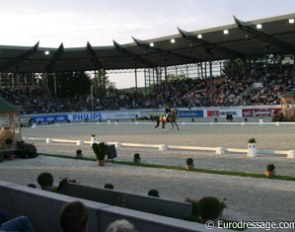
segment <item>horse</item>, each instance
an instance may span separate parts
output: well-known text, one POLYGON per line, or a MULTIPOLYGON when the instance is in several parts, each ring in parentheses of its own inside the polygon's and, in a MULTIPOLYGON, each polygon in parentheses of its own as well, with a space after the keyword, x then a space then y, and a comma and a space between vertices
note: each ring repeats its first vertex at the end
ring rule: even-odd
POLYGON ((155 127, 156 128, 158 128, 161 122, 162 124, 162 128, 165 129, 165 124, 167 123, 171 123, 172 127, 173 130, 175 124, 176 128, 177 126, 177 130, 179 130, 179 128, 176 122, 176 118, 177 110, 175 109, 173 109, 168 117, 164 116, 166 115, 158 116, 156 119, 157 123, 155 127))

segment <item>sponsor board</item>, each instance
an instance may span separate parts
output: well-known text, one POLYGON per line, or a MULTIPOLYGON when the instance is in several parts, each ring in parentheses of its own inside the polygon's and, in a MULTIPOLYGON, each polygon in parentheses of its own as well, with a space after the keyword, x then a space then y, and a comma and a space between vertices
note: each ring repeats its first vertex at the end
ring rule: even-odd
POLYGON ((77 113, 69 114, 69 120, 74 121, 97 121, 101 120, 102 117, 100 113, 98 112, 87 112, 83 113, 77 113))
POLYGON ((61 122, 66 122, 68 119, 68 115, 66 114, 58 114, 56 115, 45 115, 33 116, 32 118, 34 123, 47 123, 56 122, 54 123, 61 122))
POLYGON ((140 117, 140 112, 132 112, 124 111, 126 112, 114 113, 103 113, 101 114, 101 118, 105 120, 108 119, 134 119, 138 117, 139 115, 140 117))
POLYGON ((244 109, 242 110, 243 114, 243 117, 271 117, 277 114, 281 111, 281 109, 275 108, 271 109, 244 109))
POLYGON ((207 117, 219 117, 219 111, 217 110, 207 110, 207 117))
POLYGON ((202 118, 204 117, 204 113, 203 110, 193 110, 181 111, 182 110, 178 111, 177 116, 177 117, 182 118, 202 118))
POLYGON ((226 117, 227 115, 231 115, 235 117, 241 117, 242 115, 242 111, 240 110, 219 110, 219 117, 226 117))

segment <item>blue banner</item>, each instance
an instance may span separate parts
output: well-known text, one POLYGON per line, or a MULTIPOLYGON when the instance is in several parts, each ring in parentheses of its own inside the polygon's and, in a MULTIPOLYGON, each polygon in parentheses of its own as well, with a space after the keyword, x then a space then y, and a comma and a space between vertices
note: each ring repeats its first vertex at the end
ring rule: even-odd
POLYGON ((184 118, 203 118, 204 116, 204 114, 203 110, 189 110, 185 111, 178 111, 177 117, 184 118))
POLYGON ((57 115, 48 115, 34 116, 32 117, 35 124, 36 123, 49 123, 56 122, 54 123, 63 122, 67 122, 68 118, 68 115, 66 114, 61 114, 57 115))

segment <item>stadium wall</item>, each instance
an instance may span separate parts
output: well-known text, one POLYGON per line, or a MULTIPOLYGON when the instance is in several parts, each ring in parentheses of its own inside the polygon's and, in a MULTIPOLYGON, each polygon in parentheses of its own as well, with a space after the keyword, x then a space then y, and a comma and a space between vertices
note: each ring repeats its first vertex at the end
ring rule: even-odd
MULTIPOLYGON (((21 215, 25 215, 29 217, 35 227, 35 231, 50 232, 60 231, 60 224, 59 217, 60 211, 64 204, 78 200, 84 203, 89 212, 90 218, 88 227, 89 231, 105 231, 106 228, 112 221, 124 218, 132 222, 139 231, 144 232, 156 231, 161 232, 205 232, 209 230, 204 225, 199 223, 172 218, 144 212, 96 202, 75 197, 68 196, 52 192, 20 185, 8 182, 0 181, 0 201, 1 209, 8 213, 12 218, 21 215)), ((212 228, 212 232, 219 232, 228 231, 226 229, 212 228)))
MULTIPOLYGON (((82 112, 54 113, 46 114, 40 114, 22 115, 23 118, 31 119, 32 117, 34 123, 38 124, 58 123, 71 122, 94 121, 121 120, 128 120, 149 119, 156 116, 163 115, 165 110, 163 109, 134 109, 136 110, 120 109, 122 110, 106 111, 82 112)), ((260 106, 249 106, 227 107, 222 107, 186 108, 178 108, 178 118, 186 119, 209 118, 226 118, 227 115, 230 114, 234 117, 248 118, 255 117, 272 117, 280 112, 281 108, 281 105, 262 105, 260 106)))

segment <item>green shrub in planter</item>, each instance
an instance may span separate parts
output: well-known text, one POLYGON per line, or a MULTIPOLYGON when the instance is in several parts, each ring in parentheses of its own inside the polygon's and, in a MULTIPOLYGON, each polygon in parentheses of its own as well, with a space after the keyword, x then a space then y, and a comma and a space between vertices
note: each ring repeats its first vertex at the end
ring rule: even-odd
POLYGON ((249 140, 248 138, 248 143, 256 143, 256 139, 254 138, 250 138, 249 140))
POLYGON ((38 156, 37 151, 37 149, 34 144, 25 143, 24 141, 21 141, 17 142, 17 147, 20 151, 19 152, 19 157, 22 158, 34 158, 38 156))
POLYGON ((275 165, 273 164, 268 164, 266 168, 267 171, 274 171, 275 169, 275 165))
POLYGON ((107 154, 108 149, 108 145, 103 142, 98 143, 100 144, 94 143, 92 144, 92 148, 95 154, 97 160, 104 160, 107 154))
POLYGON ((266 167, 265 175, 270 178, 275 176, 276 175, 275 166, 274 164, 268 164, 266 167))
POLYGON ((187 158, 186 160, 185 169, 188 170, 193 170, 194 168, 194 162, 193 158, 187 158))
POLYGON ((136 163, 140 163, 141 160, 140 155, 139 153, 135 153, 134 155, 133 162, 136 163))
POLYGON ((186 161, 187 166, 188 165, 192 165, 194 163, 192 158, 187 158, 186 161))
POLYGON ((76 156, 77 158, 81 158, 83 155, 82 150, 81 149, 77 149, 76 152, 76 156))

